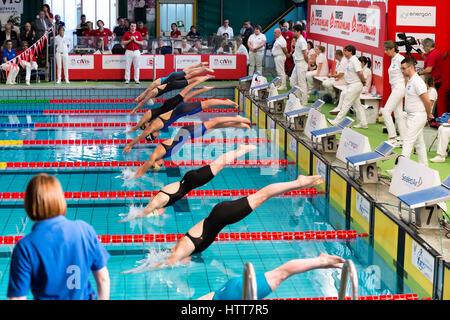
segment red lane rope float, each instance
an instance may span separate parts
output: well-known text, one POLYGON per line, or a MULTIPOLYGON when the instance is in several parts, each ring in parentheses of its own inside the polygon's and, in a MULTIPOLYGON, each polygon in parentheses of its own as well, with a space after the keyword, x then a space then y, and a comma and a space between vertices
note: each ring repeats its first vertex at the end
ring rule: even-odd
MULTIPOLYGON (((82 115, 97 114, 95 115, 101 114, 120 115, 129 114, 134 109, 45 109, 42 114, 51 115, 82 115)), ((202 112, 207 113, 236 113, 238 110, 234 108, 209 108, 202 111, 202 112)), ((136 112, 139 113, 144 113, 152 109, 141 109, 136 112)))
MULTIPOLYGON (((76 104, 97 103, 132 103, 137 104, 137 102, 133 99, 50 99, 49 102, 51 104, 76 104)), ((192 102, 196 102, 208 100, 211 98, 195 98, 188 101, 192 102)), ((156 98, 151 100, 156 103, 162 103, 166 101, 166 99, 164 98, 156 98)), ((227 98, 215 98, 213 99, 223 100, 227 100, 227 98)))
MULTIPOLYGON (((68 200, 112 200, 135 199, 149 199, 155 196, 160 190, 154 190, 152 191, 90 191, 68 192, 64 192, 65 198, 68 200)), ((233 189, 231 190, 191 190, 184 198, 198 199, 199 198, 224 198, 241 197, 250 195, 256 193, 259 189, 233 189)), ((315 196, 319 194, 323 194, 325 193, 314 188, 310 188, 308 189, 303 189, 287 192, 277 197, 278 198, 304 196, 315 196)), ((0 192, 0 201, 15 201, 24 199, 25 193, 23 192, 0 192)))
MULTIPOLYGON (((139 167, 145 163, 145 161, 82 161, 74 162, 66 161, 64 162, 6 162, 6 167, 3 169, 38 169, 38 170, 51 168, 56 169, 97 169, 95 170, 104 169, 134 167, 139 167)), ((286 159, 264 159, 260 160, 236 160, 228 165, 230 167, 258 167, 279 166, 284 167, 289 164, 293 164, 294 162, 290 162, 286 159)), ((167 168, 175 167, 191 167, 204 166, 209 164, 214 160, 195 160, 193 161, 164 161, 163 166, 167 168)))
MULTIPOLYGON (((48 145, 52 146, 57 145, 76 145, 80 146, 93 145, 124 145, 128 144, 134 140, 132 139, 82 139, 76 140, 72 139, 68 140, 66 139, 64 140, 22 140, 22 145, 14 145, 14 147, 27 146, 37 146, 48 145)), ((192 139, 187 141, 186 144, 254 144, 267 143, 272 141, 265 138, 230 138, 220 139, 212 138, 210 139, 192 139)), ((147 141, 143 139, 138 143, 143 144, 157 145, 167 139, 156 139, 152 141, 147 141)))
MULTIPOLYGON (((97 123, 99 122, 89 123, 83 122, 81 123, 34 123, 34 129, 38 129, 61 128, 116 128, 130 126, 136 127, 137 123, 133 123, 129 122, 129 123, 124 122, 118 123, 120 122, 114 123, 97 123)), ((176 127, 180 127, 190 125, 194 125, 202 123, 200 122, 175 122, 170 126, 176 127)), ((251 125, 255 126, 257 124, 253 122, 251 125)))
MULTIPOLYGON (((278 240, 282 241, 301 240, 350 240, 357 239, 358 237, 356 230, 339 230, 335 231, 298 231, 286 232, 282 231, 278 232, 251 232, 219 233, 215 239, 216 242, 239 241, 263 241, 278 240)), ((133 235, 129 234, 99 235, 97 236, 101 243, 105 245, 130 244, 155 243, 156 242, 162 243, 175 242, 185 235, 184 233, 172 233, 170 234, 137 234, 133 235)), ((24 236, 0 236, 0 244, 15 244, 24 236)))
MULTIPOLYGON (((413 293, 415 294, 399 294, 387 295, 383 295, 375 296, 377 295, 365 296, 361 296, 357 299, 360 300, 419 300, 417 294, 413 293)), ((312 298, 288 298, 282 299, 278 298, 272 299, 262 299, 265 300, 338 300, 338 297, 314 297, 312 298)), ((346 295, 345 300, 352 300, 352 298, 346 295)))

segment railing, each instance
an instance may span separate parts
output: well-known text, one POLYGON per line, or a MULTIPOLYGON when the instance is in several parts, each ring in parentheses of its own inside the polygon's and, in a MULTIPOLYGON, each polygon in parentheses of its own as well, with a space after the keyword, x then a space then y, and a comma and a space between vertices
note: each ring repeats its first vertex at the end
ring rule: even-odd
POLYGON ((350 281, 352 286, 351 295, 352 300, 358 300, 359 298, 358 292, 359 290, 358 280, 357 275, 356 268, 354 264, 351 260, 346 260, 344 264, 341 277, 341 281, 338 300, 345 300, 348 275, 350 272, 350 281))
POLYGON ((247 262, 244 267, 243 284, 243 295, 242 300, 257 300, 257 292, 256 275, 252 263, 248 262, 247 262))

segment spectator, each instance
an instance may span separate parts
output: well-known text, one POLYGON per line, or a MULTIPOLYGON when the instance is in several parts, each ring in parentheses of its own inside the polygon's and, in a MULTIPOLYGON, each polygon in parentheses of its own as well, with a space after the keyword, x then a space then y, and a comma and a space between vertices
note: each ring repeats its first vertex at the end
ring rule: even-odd
POLYGON ((249 52, 248 41, 249 37, 253 34, 254 30, 249 20, 244 22, 245 31, 242 37, 242 42, 243 44, 249 52))
POLYGON ((287 44, 287 49, 288 53, 285 65, 286 74, 290 74, 291 71, 293 67, 293 62, 292 53, 293 51, 292 46, 292 42, 295 38, 293 32, 289 30, 289 26, 288 22, 283 22, 283 26, 281 30, 282 31, 282 35, 285 39, 287 44))
POLYGON ((13 47, 13 48, 17 48, 18 44, 18 40, 17 33, 13 30, 12 29, 12 24, 8 23, 5 26, 5 30, 0 32, 0 42, 2 47, 5 47, 5 41, 10 40, 12 41, 13 47))
POLYGON ((125 32, 121 43, 126 49, 125 55, 126 59, 125 74, 125 84, 128 84, 130 80, 130 75, 131 63, 134 67, 134 79, 136 84, 139 84, 140 70, 139 62, 141 54, 140 53, 139 46, 143 44, 143 40, 142 36, 140 32, 136 30, 136 22, 131 22, 129 31, 125 32))
POLYGON ((247 67, 249 64, 249 56, 248 52, 246 48, 243 44, 242 42, 242 38, 239 36, 238 36, 235 41, 235 44, 233 48, 233 54, 242 54, 246 56, 247 62, 247 67))
POLYGON ((308 92, 310 95, 315 88, 314 76, 323 77, 327 77, 329 73, 328 59, 327 58, 325 54, 325 47, 323 46, 317 46, 315 52, 316 50, 316 57, 317 55, 316 61, 317 69, 312 71, 308 71, 306 75, 307 79, 308 88, 308 92))
MULTIPOLYGON (((78 41, 79 44, 82 45, 89 47, 93 47, 96 46, 97 42, 96 40, 95 44, 93 40, 95 38, 92 36, 93 30, 93 25, 91 21, 87 21, 86 23, 86 27, 83 32, 82 35, 82 36, 78 41)), ((104 45, 103 38, 102 39, 102 45, 104 45)))
POLYGON ((291 75, 290 80, 291 87, 296 86, 300 87, 301 97, 300 101, 302 105, 306 107, 308 100, 307 88, 306 77, 306 73, 308 69, 308 58, 307 45, 306 41, 301 34, 302 30, 301 26, 297 25, 294 28, 294 35, 296 40, 295 49, 293 53, 294 63, 295 65, 291 75))
POLYGON ((448 121, 448 125, 440 125, 438 130, 437 145, 437 152, 436 156, 430 159, 431 162, 437 163, 441 163, 446 161, 447 153, 447 148, 449 143, 450 137, 450 118, 448 121))
POLYGON ((435 107, 437 102, 437 100, 438 96, 436 88, 435 88, 433 76, 430 74, 425 74, 423 77, 423 79, 426 84, 427 88, 427 92, 430 100, 432 104, 432 112, 435 107))
POLYGON ((29 182, 25 193, 24 206, 28 216, 34 223, 31 233, 27 235, 16 244, 11 257, 9 282, 7 294, 9 299, 26 299, 30 288, 35 300, 54 299, 60 300, 73 299, 87 300, 100 299, 109 299, 110 282, 107 266, 109 255, 98 239, 94 229, 88 224, 81 220, 75 221, 68 220, 65 216, 67 207, 63 192, 59 181, 55 178, 44 173, 36 176, 29 182), (91 271, 97 284, 98 296, 89 281, 91 271))
POLYGON ((294 31, 293 27, 294 25, 294 21, 293 20, 289 20, 288 22, 289 28, 289 30, 293 32, 294 31))
POLYGON ((356 53, 356 47, 349 45, 344 48, 344 54, 348 61, 347 67, 344 76, 347 85, 342 92, 341 95, 342 102, 340 111, 334 120, 327 119, 334 126, 343 120, 347 114, 351 106, 353 105, 356 113, 356 118, 360 122, 352 127, 355 128, 367 129, 368 127, 365 111, 360 102, 360 95, 363 89, 363 87, 366 81, 363 74, 361 63, 355 55, 356 53))
POLYGON ((94 54, 111 54, 112 52, 106 46, 106 50, 105 51, 104 41, 102 37, 98 38, 97 37, 96 44, 96 52, 95 50, 94 54))
POLYGON ((249 54, 250 61, 249 68, 249 75, 253 75, 255 68, 262 76, 262 62, 264 57, 266 41, 266 37, 261 31, 261 25, 256 25, 254 31, 254 33, 250 36, 248 40, 249 54))
POLYGON ((365 94, 370 92, 371 87, 372 83, 372 73, 370 68, 371 66, 371 62, 370 58, 363 56, 362 56, 358 58, 361 63, 362 71, 363 71, 363 75, 366 81, 362 92, 363 93, 365 94))
POLYGON ((123 37, 124 34, 127 30, 125 26, 125 21, 123 17, 118 17, 117 19, 118 25, 113 29, 113 33, 114 33, 116 37, 123 37))
POLYGON ((404 137, 406 133, 406 119, 403 110, 403 100, 405 92, 405 80, 401 71, 401 63, 404 58, 399 52, 398 45, 392 40, 384 41, 384 51, 391 59, 388 71, 389 81, 391 88, 391 92, 385 105, 381 111, 388 133, 390 143, 396 147, 400 147, 403 143, 404 137), (392 117, 393 112, 399 133, 399 137, 397 137, 397 132, 392 117))
POLYGON ((92 23, 91 21, 87 21, 86 24, 86 29, 83 31, 82 36, 84 37, 88 37, 92 35, 93 29, 92 23))
POLYGON ((61 22, 61 18, 60 15, 56 14, 54 20, 55 18, 55 24, 54 22, 55 28, 55 30, 59 30, 59 28, 60 26, 65 27, 65 24, 62 20, 61 22))
POLYGON ((24 28, 24 32, 22 32, 20 36, 20 40, 21 42, 26 41, 29 46, 33 45, 34 44, 36 35, 34 30, 32 30, 32 27, 30 22, 26 22, 24 28))
POLYGON ((187 40, 190 40, 201 39, 202 37, 201 33, 198 32, 196 26, 194 25, 190 27, 190 31, 187 35, 187 40))
POLYGON ((428 119, 432 119, 432 105, 427 92, 427 87, 425 83, 415 70, 415 58, 405 58, 401 63, 401 70, 404 77, 408 80, 405 91, 405 110, 407 114, 406 127, 406 131, 401 155, 409 159, 412 151, 415 145, 418 158, 418 162, 423 165, 428 166, 426 147, 423 134, 423 129, 428 119))
POLYGON ((16 52, 13 48, 12 40, 6 40, 5 48, 3 49, 2 54, 2 69, 6 71, 7 73, 7 77, 6 84, 13 85, 17 83, 15 81, 20 68, 16 65, 8 64, 6 62, 10 61, 16 57, 16 52))
POLYGON ((312 41, 307 41, 308 53, 308 63, 309 61, 308 67, 309 71, 317 70, 315 69, 317 68, 316 61, 316 51, 314 47, 314 45, 312 41))
MULTIPOLYGON (((427 38, 422 41, 422 45, 424 49, 427 54, 426 57, 422 52, 421 55, 424 60, 424 70, 420 71, 418 75, 424 75, 428 73, 432 75, 434 80, 434 84, 438 93, 442 83, 442 78, 441 80, 442 73, 443 57, 439 50, 435 48, 435 41, 429 38, 427 38)), ((437 108, 436 108, 434 116, 437 116, 437 108)))
POLYGON ((274 58, 275 66, 277 74, 281 81, 281 83, 278 89, 281 90, 286 90, 286 78, 285 65, 286 59, 288 55, 287 48, 287 43, 281 33, 281 29, 277 27, 274 31, 274 38, 275 40, 272 49, 272 54, 274 58))
POLYGON ((80 33, 82 34, 83 31, 87 28, 86 15, 84 14, 82 14, 80 18, 80 24, 77 26, 77 30, 81 30, 80 33))
POLYGON ((244 35, 246 29, 245 24, 245 22, 244 22, 240 30, 239 34, 241 37, 242 40, 242 36, 244 35))
POLYGON ((109 37, 111 37, 111 41, 113 41, 115 37, 113 33, 112 33, 110 29, 104 27, 104 23, 102 20, 98 20, 97 23, 97 25, 98 29, 96 29, 90 32, 90 36, 97 37, 102 37, 104 42, 104 46, 109 48, 109 37))
POLYGON ((127 32, 129 30, 130 26, 130 20, 128 18, 124 18, 124 24, 127 32))
POLYGON ((38 18, 33 22, 32 26, 36 36, 36 40, 39 40, 47 31, 51 29, 52 25, 50 21, 46 16, 44 11, 40 11, 39 14, 38 18))
POLYGON ((148 28, 144 25, 143 21, 138 21, 136 30, 140 32, 143 38, 143 39, 148 41, 149 37, 149 33, 148 28))
POLYGON ((68 38, 64 34, 64 27, 59 27, 58 34, 55 38, 55 57, 57 68, 57 84, 61 84, 61 76, 62 66, 64 69, 64 77, 67 84, 69 83, 68 62, 68 55, 70 43, 68 38))
POLYGON ((183 38, 181 42, 180 53, 188 53, 191 48, 191 46, 188 42, 187 44, 187 39, 183 38))
MULTIPOLYGON (((330 74, 330 77, 326 80, 322 82, 322 85, 325 89, 331 96, 333 100, 333 103, 337 103, 336 100, 336 90, 334 89, 334 85, 346 85, 344 78, 345 71, 347 66, 347 59, 343 55, 343 51, 339 49, 335 51, 336 66, 334 74, 330 74)), ((340 109, 340 106, 338 106, 329 112, 331 115, 337 115, 340 109)))
MULTIPOLYGON (((13 20, 9 19, 6 23, 11 25, 11 30, 15 31, 17 35, 18 39, 20 39, 20 33, 21 35, 20 29, 19 27, 15 25, 13 20)), ((2 30, 5 30, 5 27, 3 27, 2 30)))
MULTIPOLYGON (((38 70, 38 65, 33 50, 29 50, 28 52, 22 55, 21 59, 26 72, 25 81, 26 79, 26 85, 29 86, 30 84, 31 74, 31 70, 38 70)), ((16 51, 18 56, 27 51, 29 47, 27 41, 22 41, 22 47, 20 51, 16 51)), ((38 77, 38 75, 35 76, 38 77)))
POLYGON ((198 39, 194 41, 194 46, 188 51, 191 53, 199 53, 199 54, 204 52, 204 49, 207 49, 207 47, 205 47, 202 45, 202 41, 199 39, 198 39))
POLYGON ((170 34, 170 38, 174 40, 180 40, 181 38, 181 32, 179 31, 176 23, 172 23, 171 26, 171 30, 172 30, 170 34))
POLYGON ((48 19, 51 24, 53 24, 53 22, 54 18, 52 12, 51 14, 50 6, 48 4, 44 4, 43 6, 43 10, 45 14, 45 18, 48 19))
POLYGON ((234 35, 232 27, 229 26, 229 21, 230 20, 226 19, 223 21, 223 25, 218 28, 217 33, 218 36, 223 36, 224 33, 226 33, 228 34, 230 39, 233 39, 234 37, 234 35))

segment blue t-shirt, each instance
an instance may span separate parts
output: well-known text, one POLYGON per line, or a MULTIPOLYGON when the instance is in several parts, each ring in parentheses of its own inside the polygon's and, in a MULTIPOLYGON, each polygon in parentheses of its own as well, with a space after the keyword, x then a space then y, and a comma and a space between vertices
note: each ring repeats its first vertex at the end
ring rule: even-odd
POLYGON ((10 53, 6 47, 2 52, 2 63, 4 62, 3 59, 4 58, 6 57, 7 61, 14 59, 16 57, 16 53, 14 49, 13 50, 12 48, 10 53))
POLYGON ((22 297, 27 296, 30 289, 35 299, 54 299, 59 300, 74 299, 85 300, 98 298, 89 281, 90 272, 99 270, 105 267, 109 258, 109 254, 98 239, 94 230, 89 224, 79 220, 73 221, 69 220, 64 216, 60 215, 50 219, 39 222, 33 225, 32 232, 19 241, 14 248, 11 260, 9 285, 7 295, 9 297, 22 297))

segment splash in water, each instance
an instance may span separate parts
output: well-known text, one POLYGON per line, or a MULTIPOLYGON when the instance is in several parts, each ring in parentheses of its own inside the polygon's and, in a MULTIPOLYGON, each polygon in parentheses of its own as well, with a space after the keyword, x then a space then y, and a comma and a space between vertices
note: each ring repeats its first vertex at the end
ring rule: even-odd
MULTIPOLYGON (((127 270, 121 272, 121 274, 134 274, 141 273, 149 271, 158 270, 164 269, 169 267, 166 262, 167 258, 171 255, 170 249, 155 249, 151 248, 146 258, 142 260, 136 261, 139 265, 131 269, 127 270)), ((184 266, 186 265, 186 261, 182 260, 183 261, 179 262, 170 267, 184 266)))
POLYGON ((122 179, 124 182, 122 186, 128 188, 143 187, 142 183, 138 181, 135 177, 136 173, 137 172, 129 168, 125 168, 120 175, 119 175, 114 178, 122 179))
MULTIPOLYGON (((120 213, 119 216, 121 217, 125 217, 118 221, 119 222, 129 222, 136 219, 137 216, 144 211, 144 206, 141 204, 139 207, 132 205, 129 208, 129 212, 127 213, 120 213)), ((146 217, 150 217, 159 216, 157 209, 154 209, 151 213, 145 216, 146 217)))

